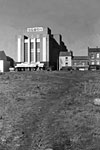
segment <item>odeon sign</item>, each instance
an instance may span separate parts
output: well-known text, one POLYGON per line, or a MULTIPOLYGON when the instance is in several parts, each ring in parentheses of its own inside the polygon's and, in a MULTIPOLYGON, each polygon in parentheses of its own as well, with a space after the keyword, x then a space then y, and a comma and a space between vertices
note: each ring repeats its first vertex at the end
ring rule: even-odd
POLYGON ((43 27, 36 27, 32 28, 27 28, 27 32, 39 32, 43 31, 43 27))

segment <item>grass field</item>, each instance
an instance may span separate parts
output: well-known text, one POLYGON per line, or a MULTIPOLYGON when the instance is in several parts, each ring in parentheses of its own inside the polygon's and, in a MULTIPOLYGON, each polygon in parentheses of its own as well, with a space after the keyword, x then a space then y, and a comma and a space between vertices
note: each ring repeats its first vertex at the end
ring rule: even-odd
POLYGON ((48 148, 52 148, 54 150, 100 150, 100 106, 94 104, 94 98, 100 98, 100 72, 93 72, 89 71, 83 72, 79 71, 67 72, 57 72, 55 71, 51 72, 47 72, 38 71, 34 72, 17 72, 5 73, 0 75, 0 150, 44 150, 48 148))

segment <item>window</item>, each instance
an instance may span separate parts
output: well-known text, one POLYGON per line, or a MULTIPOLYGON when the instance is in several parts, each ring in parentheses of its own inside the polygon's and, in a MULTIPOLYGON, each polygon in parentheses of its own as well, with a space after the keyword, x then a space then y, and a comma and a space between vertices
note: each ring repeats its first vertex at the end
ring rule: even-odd
POLYGON ((27 62, 28 62, 28 43, 24 43, 24 61, 27 62))
POLYGON ((68 57, 64 58, 67 60, 68 60, 68 57))
POLYGON ((76 66, 76 63, 73 64, 76 66))
POLYGON ((31 57, 30 55, 31 59, 30 57, 31 62, 34 62, 34 42, 31 42, 31 47, 30 45, 31 49, 31 57))
POLYGON ((96 63, 98 66, 100 63, 98 60, 96 63))
POLYGON ((85 62, 82 62, 83 67, 85 64, 85 62))
POLYGON ((36 42, 36 48, 39 49, 40 49, 40 42, 36 42))
POLYGON ((97 52, 97 58, 99 58, 100 56, 99 52, 98 54, 97 52))
POLYGON ((91 64, 94 65, 94 61, 92 61, 91 64))
POLYGON ((36 59, 37 62, 40 62, 40 52, 37 52, 36 59))
MULTIPOLYGON (((37 38, 36 41, 36 61, 39 62, 40 62, 40 38, 37 38)), ((38 37, 38 36, 37 35, 37 37, 38 37)))
POLYGON ((94 54, 91 54, 91 59, 95 58, 94 57, 94 54))
POLYGON ((40 42, 36 42, 36 61, 39 62, 40 60, 40 42))
POLYGON ((31 42, 31 50, 34 49, 34 44, 35 43, 31 42))

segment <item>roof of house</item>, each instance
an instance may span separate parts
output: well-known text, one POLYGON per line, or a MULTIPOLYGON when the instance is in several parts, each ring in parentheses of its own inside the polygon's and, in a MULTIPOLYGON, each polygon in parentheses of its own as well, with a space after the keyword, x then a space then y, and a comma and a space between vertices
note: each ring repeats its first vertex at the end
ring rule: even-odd
POLYGON ((96 47, 97 48, 89 48, 88 46, 88 52, 100 52, 100 48, 96 47))
POLYGON ((74 55, 73 60, 88 60, 90 58, 87 56, 75 56, 74 55))
POLYGON ((72 55, 71 52, 65 51, 61 51, 59 55, 60 56, 71 56, 72 55))
POLYGON ((0 51, 0 60, 7 60, 7 59, 6 55, 4 51, 0 51))

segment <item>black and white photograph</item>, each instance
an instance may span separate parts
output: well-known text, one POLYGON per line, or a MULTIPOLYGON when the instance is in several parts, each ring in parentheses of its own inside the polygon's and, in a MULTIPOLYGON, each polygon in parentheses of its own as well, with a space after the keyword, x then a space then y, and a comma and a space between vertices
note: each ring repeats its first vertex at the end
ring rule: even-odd
POLYGON ((0 150, 100 150, 100 0, 0 0, 0 150))

